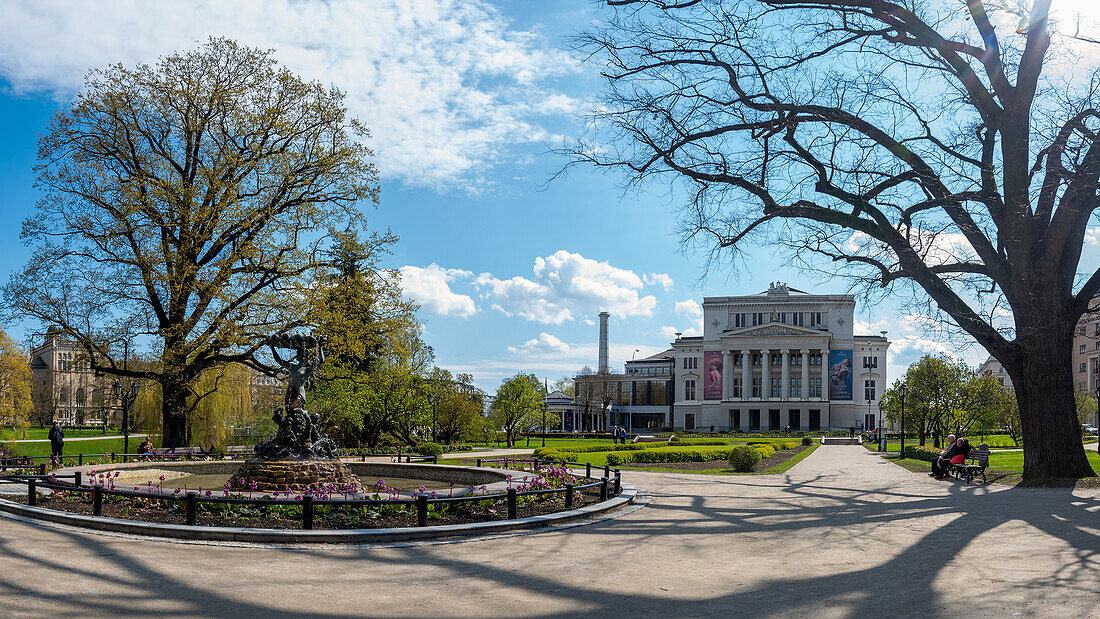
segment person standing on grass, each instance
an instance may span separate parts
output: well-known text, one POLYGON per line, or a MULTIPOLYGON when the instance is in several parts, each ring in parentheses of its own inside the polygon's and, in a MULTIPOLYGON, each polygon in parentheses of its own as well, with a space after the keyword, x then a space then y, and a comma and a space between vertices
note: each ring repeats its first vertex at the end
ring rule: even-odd
POLYGON ((60 463, 63 450, 64 438, 64 434, 62 429, 55 420, 48 434, 48 438, 51 444, 51 463, 60 463))

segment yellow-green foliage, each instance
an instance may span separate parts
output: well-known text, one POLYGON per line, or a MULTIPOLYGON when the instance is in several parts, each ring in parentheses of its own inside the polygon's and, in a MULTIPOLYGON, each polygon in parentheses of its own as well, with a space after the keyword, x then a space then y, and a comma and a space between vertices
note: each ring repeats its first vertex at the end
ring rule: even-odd
POLYGON ((751 472, 754 468, 762 459, 761 451, 757 447, 745 446, 738 446, 731 450, 728 458, 731 466, 736 472, 751 472))

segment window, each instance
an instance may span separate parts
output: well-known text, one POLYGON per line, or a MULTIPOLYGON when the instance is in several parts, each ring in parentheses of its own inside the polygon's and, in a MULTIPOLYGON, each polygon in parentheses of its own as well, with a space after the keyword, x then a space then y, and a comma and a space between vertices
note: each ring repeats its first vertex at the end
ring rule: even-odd
POLYGON ((733 397, 738 399, 742 397, 742 379, 736 376, 733 380, 733 397))
POLYGON ((790 378, 790 398, 802 398, 802 389, 801 378, 790 378))
POLYGON ((753 353, 753 365, 756 366, 760 366, 761 362, 762 354, 758 353, 753 353))
POLYGON ((873 368, 871 369, 878 368, 877 357, 871 356, 863 356, 863 368, 873 368))
POLYGON ((753 326, 764 324, 765 320, 764 319, 764 313, 760 312, 755 312, 751 315, 753 316, 752 322, 753 326))
POLYGON ((808 387, 809 391, 809 397, 815 397, 820 398, 822 394, 821 387, 821 380, 823 380, 819 377, 817 378, 810 378, 808 387))
POLYGON ((743 356, 739 353, 731 353, 732 362, 734 366, 742 366, 743 362, 743 356))
POLYGON ((749 414, 749 426, 750 430, 754 430, 758 431, 760 428, 760 409, 750 409, 749 414))
POLYGON ((1079 347, 1079 353, 1085 353, 1086 349, 1086 345, 1085 344, 1081 344, 1079 347))
POLYGON ((865 380, 865 401, 875 401, 875 380, 865 380))
POLYGON ((820 312, 809 312, 810 327, 820 327, 822 324, 822 317, 820 312))
POLYGON ((775 398, 780 397, 781 385, 781 378, 771 378, 770 393, 770 397, 775 398))
POLYGON ((782 357, 781 353, 771 353, 771 366, 781 366, 782 357))
POLYGON ((1100 341, 1099 341, 1095 343, 1095 348, 1096 350, 1100 350, 1100 341))
POLYGON ((799 367, 802 365, 803 355, 799 353, 791 354, 791 365, 799 367))
POLYGON ((779 312, 778 314, 779 322, 785 324, 786 324, 787 320, 787 316, 786 312, 779 312))
POLYGON ((729 423, 730 429, 739 429, 741 425, 740 410, 733 409, 729 411, 729 423))
POLYGON ((697 357, 684 357, 683 369, 697 369, 697 365, 698 359, 697 357))
POLYGON ((696 381, 690 379, 685 381, 685 393, 684 400, 696 400, 696 381))
POLYGON ((1079 335, 1083 335, 1082 336, 1086 335, 1086 328, 1085 326, 1081 326, 1078 331, 1079 335))
POLYGON ((770 409, 769 412, 769 430, 774 431, 778 431, 780 428, 780 411, 777 409, 770 409))
POLYGON ((738 328, 747 326, 746 321, 746 313, 738 313, 734 315, 734 321, 735 327, 739 327, 738 328))
POLYGON ((789 413, 788 422, 792 431, 797 431, 801 429, 801 425, 800 410, 790 410, 789 413))
POLYGON ((1087 363, 1083 362, 1079 364, 1079 372, 1082 373, 1086 372, 1086 364, 1087 363))
POLYGON ((809 410, 809 430, 815 431, 820 429, 820 410, 809 410))
POLYGON ((758 398, 761 397, 761 377, 752 377, 752 397, 758 398))
POLYGON ((792 316, 792 325, 797 326, 804 326, 804 313, 799 312, 795 313, 792 313, 791 318, 792 316))

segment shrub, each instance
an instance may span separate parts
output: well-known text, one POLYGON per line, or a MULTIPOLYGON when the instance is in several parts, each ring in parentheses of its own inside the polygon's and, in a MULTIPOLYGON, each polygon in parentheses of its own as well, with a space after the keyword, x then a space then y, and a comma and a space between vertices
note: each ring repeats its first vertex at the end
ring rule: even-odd
POLYGON ((615 452, 609 453, 606 457, 606 461, 609 466, 617 466, 635 461, 634 460, 635 453, 629 451, 615 452))
POLYGON ((575 462, 577 458, 577 453, 548 447, 546 448, 541 448, 536 450, 535 456, 540 459, 558 462, 564 461, 569 462, 575 462))
POLYGON ((729 454, 729 461, 732 468, 738 472, 751 472, 753 469, 762 459, 760 451, 756 448, 748 446, 737 446, 732 449, 729 454))
POLYGON ((801 445, 806 446, 811 445, 812 443, 812 439, 808 436, 803 436, 801 441, 801 445))
POLYGON ((941 450, 928 446, 910 445, 906 445, 904 451, 906 458, 915 459, 931 462, 941 453, 941 450))
POLYGON ((428 456, 439 456, 444 453, 444 449, 442 445, 432 442, 426 442, 419 445, 416 450, 418 454, 428 456))
POLYGON ((770 457, 774 454, 776 450, 773 446, 769 445, 756 445, 754 446, 750 446, 760 454, 761 458, 766 458, 770 457))
POLYGON ((786 442, 772 443, 771 442, 771 446, 777 451, 794 449, 794 448, 798 447, 798 442, 794 441, 784 441, 786 442))

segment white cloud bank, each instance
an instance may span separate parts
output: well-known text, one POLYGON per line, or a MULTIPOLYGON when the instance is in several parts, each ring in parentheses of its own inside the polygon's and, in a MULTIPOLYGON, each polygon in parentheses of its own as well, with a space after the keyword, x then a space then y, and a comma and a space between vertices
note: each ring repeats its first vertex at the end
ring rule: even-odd
POLYGON ((606 262, 600 262, 566 250, 559 250, 549 256, 536 258, 531 279, 520 276, 502 280, 489 273, 481 273, 474 282, 485 298, 491 300, 491 306, 509 316, 518 315, 529 320, 546 324, 557 324, 578 319, 585 314, 594 314, 603 309, 618 317, 651 316, 657 301, 653 295, 640 296, 639 291, 643 286, 643 280, 632 271, 615 267, 606 262))
POLYGON ((661 334, 670 339, 674 338, 676 333, 680 332, 682 336, 689 337, 701 336, 703 333, 703 311, 701 305, 696 301, 692 299, 687 299, 675 303, 674 310, 677 316, 690 320, 692 325, 685 329, 679 327, 669 326, 661 326, 661 334))
POLYGON ((553 138, 540 125, 541 117, 573 113, 578 102, 541 84, 576 68, 576 61, 533 32, 512 30, 510 22, 485 0, 201 0, 184 3, 117 0, 108 3, 16 0, 5 2, 0 27, 0 75, 20 94, 46 94, 64 102, 79 89, 88 70, 114 63, 154 63, 158 56, 193 48, 210 36, 228 36, 243 44, 273 50, 280 63, 305 78, 336 86, 347 93, 346 106, 372 130, 371 145, 383 176, 437 189, 460 187, 476 192, 483 182, 483 169, 510 159, 510 150, 519 144, 542 144, 553 138))
POLYGON ((538 337, 529 340, 519 347, 512 346, 508 346, 507 349, 510 353, 516 354, 539 353, 549 353, 564 354, 569 352, 570 346, 555 336, 542 331, 538 337))
POLYGON ((447 269, 433 263, 427 267, 404 266, 399 269, 402 279, 402 293, 404 297, 421 305, 424 309, 440 315, 467 317, 474 315, 477 311, 476 303, 470 296, 454 292, 449 285, 461 278, 469 278, 473 276, 471 272, 458 269, 447 269))

